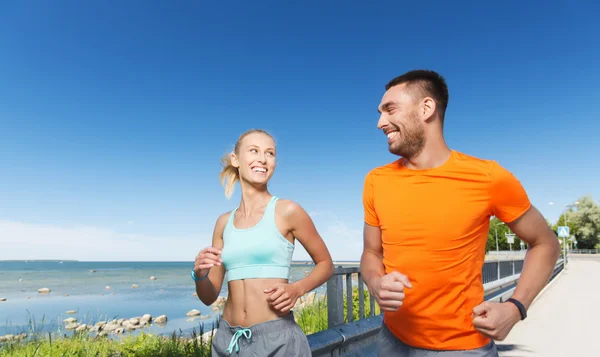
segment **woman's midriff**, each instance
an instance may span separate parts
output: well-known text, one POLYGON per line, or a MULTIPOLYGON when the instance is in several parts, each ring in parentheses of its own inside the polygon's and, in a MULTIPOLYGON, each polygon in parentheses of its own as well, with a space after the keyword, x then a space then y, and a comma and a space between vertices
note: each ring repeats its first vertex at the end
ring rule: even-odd
POLYGON ((281 279, 246 279, 244 280, 235 280, 228 283, 228 298, 224 308, 223 317, 231 326, 238 326, 247 327, 259 323, 276 319, 289 314, 289 311, 284 313, 276 310, 272 307, 267 299, 270 294, 265 293, 264 290, 275 286, 279 284, 288 284, 287 280, 281 279))

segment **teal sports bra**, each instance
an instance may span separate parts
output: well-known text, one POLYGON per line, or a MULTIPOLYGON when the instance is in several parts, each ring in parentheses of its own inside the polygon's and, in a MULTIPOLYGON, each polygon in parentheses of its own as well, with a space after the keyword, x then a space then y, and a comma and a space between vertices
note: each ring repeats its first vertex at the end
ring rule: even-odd
POLYGON ((272 196, 261 219, 255 226, 245 229, 236 229, 233 222, 237 208, 232 211, 223 232, 223 238, 224 244, 222 249, 221 258, 226 271, 227 281, 257 278, 278 278, 289 279, 290 269, 294 246, 279 231, 275 222, 275 208, 278 197, 272 196))

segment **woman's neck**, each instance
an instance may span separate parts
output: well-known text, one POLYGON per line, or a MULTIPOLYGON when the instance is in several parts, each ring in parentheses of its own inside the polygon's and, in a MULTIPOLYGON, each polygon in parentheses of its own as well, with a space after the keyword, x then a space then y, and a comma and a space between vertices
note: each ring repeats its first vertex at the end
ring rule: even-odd
POLYGON ((258 189, 254 186, 245 184, 247 185, 242 185, 242 196, 240 204, 238 210, 243 217, 248 217, 268 204, 272 197, 265 186, 264 189, 258 189))

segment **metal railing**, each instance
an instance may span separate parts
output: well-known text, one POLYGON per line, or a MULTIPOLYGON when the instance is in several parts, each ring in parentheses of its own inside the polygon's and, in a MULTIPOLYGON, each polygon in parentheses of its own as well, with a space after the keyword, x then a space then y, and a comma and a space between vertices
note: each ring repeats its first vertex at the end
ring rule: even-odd
POLYGON ((574 249, 567 252, 570 254, 600 254, 600 249, 574 249))
MULTIPOLYGON (((375 313, 375 299, 369 295, 369 313, 365 314, 365 287, 358 267, 337 267, 332 277, 328 280, 327 287, 328 329, 308 335, 313 357, 330 356, 375 356, 376 352, 375 340, 381 326, 383 316, 375 313), (354 281, 358 289, 358 321, 353 321, 354 310, 353 302, 354 281), (344 308, 344 292, 346 305, 344 308)), ((523 260, 496 261, 485 262, 482 271, 485 300, 502 302, 506 300, 512 293, 519 279, 523 266, 523 260)), ((550 280, 560 273, 564 266, 563 260, 559 259, 550 280)))

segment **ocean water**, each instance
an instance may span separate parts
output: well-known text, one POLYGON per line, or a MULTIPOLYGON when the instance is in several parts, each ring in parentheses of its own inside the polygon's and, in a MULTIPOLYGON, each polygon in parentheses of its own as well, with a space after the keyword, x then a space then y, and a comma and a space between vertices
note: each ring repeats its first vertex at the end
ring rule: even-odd
MULTIPOLYGON (((110 262, 36 261, 0 261, 0 297, 7 300, 0 303, 0 335, 29 332, 32 325, 39 331, 56 331, 58 327, 64 328, 63 319, 74 317, 81 323, 92 323, 113 319, 138 317, 149 313, 154 317, 165 314, 169 320, 165 326, 152 325, 141 330, 153 333, 166 334, 190 331, 204 325, 205 329, 210 329, 220 313, 203 304, 195 295, 195 285, 189 274, 194 262, 110 262), (191 318, 185 314, 194 308, 201 312, 201 317, 191 318), (38 294, 40 288, 51 288, 50 294, 38 294), (65 314, 69 310, 77 310, 76 315, 65 314), (137 284, 139 288, 132 288, 132 284, 137 284), (150 280, 153 275, 157 280, 150 280)), ((310 264, 293 264, 291 271, 291 281, 299 280, 311 271, 314 266, 310 264)), ((227 296, 227 284, 224 283, 220 296, 227 296)), ((324 285, 317 289, 324 290, 324 285)))

